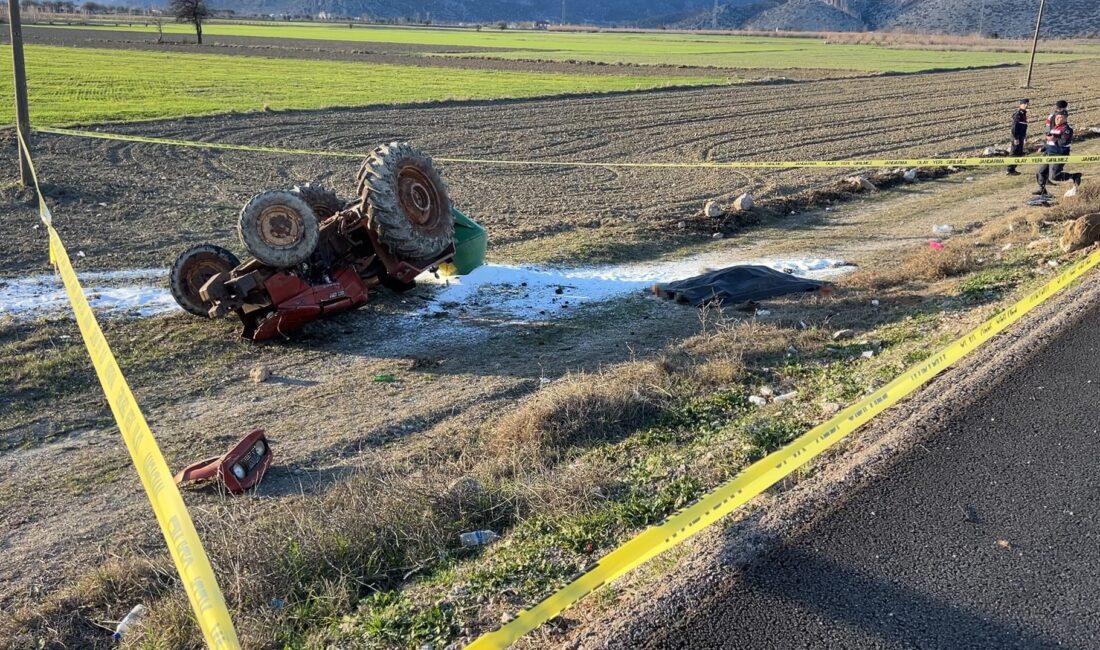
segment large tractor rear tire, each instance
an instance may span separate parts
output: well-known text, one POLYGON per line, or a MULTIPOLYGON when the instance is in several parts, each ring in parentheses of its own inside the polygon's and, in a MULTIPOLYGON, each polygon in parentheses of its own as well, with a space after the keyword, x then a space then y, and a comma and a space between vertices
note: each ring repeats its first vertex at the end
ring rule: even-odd
POLYGON ((408 143, 393 142, 375 149, 363 164, 358 175, 359 191, 368 225, 383 244, 401 259, 412 261, 430 260, 440 256, 454 241, 454 219, 446 185, 433 165, 431 158, 408 143))
POLYGON ((291 192, 303 200, 313 211, 317 219, 322 222, 347 208, 347 202, 340 198, 335 191, 322 185, 315 185, 311 183, 293 187, 291 192))
POLYGON ((211 278, 220 273, 226 272, 238 266, 240 262, 233 253, 224 248, 210 244, 201 244, 189 248, 178 256, 170 270, 170 290, 177 303, 187 312, 197 316, 209 317, 209 311, 212 306, 201 299, 200 290, 211 278))
POLYGON ((308 259, 316 247, 319 239, 319 221, 312 208, 297 194, 287 191, 267 191, 256 195, 242 209, 238 222, 238 231, 241 242, 256 259, 265 264, 277 268, 292 267, 308 259))

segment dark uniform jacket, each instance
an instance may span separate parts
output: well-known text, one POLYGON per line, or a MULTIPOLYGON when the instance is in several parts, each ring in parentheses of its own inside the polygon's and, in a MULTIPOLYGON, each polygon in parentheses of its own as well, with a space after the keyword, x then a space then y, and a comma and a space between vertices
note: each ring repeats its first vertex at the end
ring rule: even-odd
POLYGON ((1015 144, 1023 142, 1026 138, 1028 130, 1028 123, 1029 119, 1027 109, 1017 109, 1013 115, 1012 120, 1012 136, 1015 144))

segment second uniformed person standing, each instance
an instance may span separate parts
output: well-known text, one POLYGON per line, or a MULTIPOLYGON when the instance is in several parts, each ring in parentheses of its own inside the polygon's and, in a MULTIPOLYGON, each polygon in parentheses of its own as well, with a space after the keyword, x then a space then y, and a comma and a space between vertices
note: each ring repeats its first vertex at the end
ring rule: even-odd
MULTIPOLYGON (((1024 148, 1028 130, 1029 116, 1028 112, 1030 101, 1029 99, 1022 99, 1017 110, 1014 113, 1012 117, 1012 142, 1011 157, 1019 157, 1024 155, 1024 148)), ((1006 171, 1006 175, 1020 175, 1016 165, 1009 165, 1006 171)))

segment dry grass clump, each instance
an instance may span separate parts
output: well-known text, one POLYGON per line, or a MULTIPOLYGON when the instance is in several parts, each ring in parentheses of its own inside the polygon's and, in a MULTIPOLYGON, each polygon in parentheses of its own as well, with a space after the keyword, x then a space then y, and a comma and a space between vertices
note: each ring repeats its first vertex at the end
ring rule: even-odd
MULTIPOLYGON (((458 545, 460 532, 485 528, 501 529, 514 519, 513 509, 475 479, 456 476, 446 467, 406 474, 366 468, 318 495, 279 500, 255 499, 196 517, 198 521, 218 522, 202 532, 244 647, 282 647, 287 638, 297 638, 302 631, 324 627, 317 623, 350 612, 358 601, 373 592, 393 588, 458 545)), ((151 607, 134 639, 150 647, 188 647, 198 636, 187 599, 177 590, 151 607)), ((318 647, 325 647, 324 639, 318 639, 318 647)))
POLYGON ((20 610, 0 622, 0 635, 11 648, 107 648, 115 645, 111 639, 114 622, 122 619, 136 603, 146 603, 161 598, 178 584, 175 569, 167 558, 151 559, 135 555, 122 558, 115 558, 91 571, 77 582, 41 607, 20 610))
MULTIPOLYGON (((682 342, 679 349, 692 359, 691 376, 696 390, 726 387, 743 380, 746 365, 762 359, 784 354, 790 345, 800 346, 804 338, 809 334, 808 330, 790 329, 775 323, 766 323, 755 320, 741 320, 728 318, 719 313, 715 318, 710 318, 703 332, 682 342)), ((804 308, 811 307, 803 303, 804 308)))
POLYGON ((1053 207, 1044 213, 1045 219, 1049 221, 1072 221, 1085 215, 1100 212, 1100 184, 1094 183, 1088 183, 1081 186, 1079 193, 1076 197, 1061 200, 1053 207))
POLYGON ((574 448, 615 440, 648 426, 672 404, 738 382, 744 375, 746 350, 751 350, 754 357, 782 354, 792 342, 789 331, 780 332, 775 325, 721 318, 721 314, 703 314, 705 331, 652 360, 623 363, 594 374, 579 373, 567 375, 543 388, 525 401, 514 411, 497 422, 488 436, 489 455, 499 461, 495 474, 512 476, 530 473, 535 467, 559 464, 574 448))
POLYGON ((711 388, 724 387, 735 383, 741 376, 744 369, 741 352, 719 354, 716 358, 706 360, 695 367, 693 373, 693 379, 701 386, 711 388))
POLYGON ((595 375, 571 373, 548 385, 526 401, 515 411, 498 422, 491 433, 491 445, 497 449, 501 457, 513 457, 548 462, 559 460, 563 451, 570 447, 596 441, 612 440, 643 427, 652 420, 672 397, 672 374, 678 369, 667 361, 625 363, 611 367, 595 375))
POLYGON ((852 276, 848 284, 852 286, 878 290, 899 286, 913 281, 926 282, 934 282, 969 273, 978 267, 978 256, 970 239, 957 239, 947 242, 942 250, 935 250, 927 246, 923 246, 902 259, 899 264, 890 268, 874 270, 861 270, 852 276))

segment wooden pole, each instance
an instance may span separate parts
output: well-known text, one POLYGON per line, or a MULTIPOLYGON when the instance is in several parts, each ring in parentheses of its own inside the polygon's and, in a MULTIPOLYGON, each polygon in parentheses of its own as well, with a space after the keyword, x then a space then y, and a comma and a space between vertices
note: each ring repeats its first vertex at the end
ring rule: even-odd
POLYGON ((1031 88, 1032 81, 1037 49, 1045 6, 1046 0, 1040 0, 1040 4, 1034 37, 1033 44, 1027 78, 1025 85, 1026 88, 1031 88))
MULTIPOLYGON (((18 0, 8 0, 10 35, 11 41, 14 76, 14 88, 17 122, 16 126, 25 141, 29 143, 30 131, 30 126, 22 35, 19 3, 18 0)), ((30 164, 26 154, 20 146, 19 151, 20 183, 25 186, 31 184, 31 175, 30 164)))

